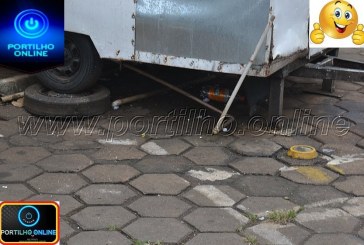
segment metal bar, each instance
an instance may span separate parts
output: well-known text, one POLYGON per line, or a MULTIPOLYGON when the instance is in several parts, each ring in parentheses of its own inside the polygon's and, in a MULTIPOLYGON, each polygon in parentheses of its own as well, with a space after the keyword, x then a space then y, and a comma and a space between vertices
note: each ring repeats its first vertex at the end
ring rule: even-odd
POLYGON ((207 108, 220 114, 222 113, 222 111, 211 105, 188 93, 185 91, 165 81, 150 74, 132 66, 127 64, 124 64, 123 66, 146 77, 151 79, 159 83, 164 86, 165 86, 178 93, 183 95, 188 98, 206 107, 207 108))
POLYGON ((270 121, 271 120, 275 117, 281 116, 283 112, 283 104, 284 90, 284 86, 285 78, 277 77, 271 77, 270 80, 270 87, 269 108, 269 113, 268 117, 270 121))
POLYGON ((217 134, 220 132, 223 121, 225 118, 231 106, 234 101, 236 96, 240 89, 258 53, 263 45, 265 39, 267 35, 269 30, 273 24, 273 22, 275 18, 274 16, 271 16, 269 21, 264 31, 261 36, 259 41, 248 63, 244 69, 243 73, 238 82, 230 98, 215 127, 213 131, 213 134, 217 134))

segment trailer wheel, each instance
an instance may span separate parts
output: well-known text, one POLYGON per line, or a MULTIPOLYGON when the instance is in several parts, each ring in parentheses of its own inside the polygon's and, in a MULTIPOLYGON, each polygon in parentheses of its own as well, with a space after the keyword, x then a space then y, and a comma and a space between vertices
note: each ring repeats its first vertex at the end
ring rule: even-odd
POLYGON ((63 94, 55 92, 39 84, 35 84, 25 89, 24 102, 24 108, 31 113, 39 116, 62 117, 74 116, 78 117, 99 115, 104 113, 110 109, 110 90, 102 86, 96 86, 88 90, 78 94, 63 94))
POLYGON ((101 74, 102 62, 92 42, 89 37, 77 34, 69 33, 65 33, 65 47, 64 51, 65 61, 64 66, 59 67, 39 73, 38 77, 43 85, 59 93, 78 93, 94 86, 100 75, 101 74))

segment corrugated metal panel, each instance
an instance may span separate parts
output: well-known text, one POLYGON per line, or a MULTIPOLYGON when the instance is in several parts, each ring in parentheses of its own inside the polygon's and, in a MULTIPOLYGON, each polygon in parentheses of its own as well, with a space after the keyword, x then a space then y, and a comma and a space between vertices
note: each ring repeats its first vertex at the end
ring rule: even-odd
MULTIPOLYGON (((174 56, 210 60, 217 60, 223 62, 243 64, 247 63, 267 23, 269 16, 270 0, 228 0, 224 1, 220 0, 138 0, 137 5, 136 30, 136 50, 146 52, 174 56)), ((263 49, 259 54, 255 63, 260 64, 265 63, 266 54, 266 50, 263 49)))

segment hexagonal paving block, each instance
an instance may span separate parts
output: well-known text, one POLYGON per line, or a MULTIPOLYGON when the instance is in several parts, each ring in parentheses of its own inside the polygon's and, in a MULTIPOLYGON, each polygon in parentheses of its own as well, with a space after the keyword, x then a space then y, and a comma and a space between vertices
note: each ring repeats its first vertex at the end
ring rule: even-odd
POLYGON ((240 160, 236 162, 234 162, 230 164, 229 165, 243 174, 250 174, 269 175, 275 175, 279 170, 279 169, 284 167, 285 166, 274 159, 270 158, 252 157, 248 157, 240 160))
POLYGON ((5 141, 0 141, 0 152, 4 151, 4 150, 8 149, 9 146, 8 145, 5 141))
POLYGON ((233 182, 233 186, 237 189, 242 191, 244 193, 249 196, 270 196, 283 197, 288 196, 296 190, 297 184, 279 177, 263 176, 242 176, 233 182))
POLYGON ((7 137, 14 135, 19 132, 19 127, 16 120, 13 120, 9 121, 0 121, 0 135, 4 135, 2 136, 7 137))
POLYGON ((281 146, 268 139, 262 139, 256 138, 258 139, 240 139, 231 144, 230 147, 231 149, 239 154, 245 155, 246 156, 265 157, 269 157, 271 156, 282 148, 281 146))
POLYGON ((161 241, 165 243, 177 243, 189 235, 192 231, 188 226, 177 220, 172 218, 140 218, 122 230, 126 233, 133 238, 144 241, 150 241, 154 242, 161 241))
POLYGON ((353 194, 357 196, 364 196, 364 176, 351 176, 353 177, 348 177, 346 180, 342 181, 338 181, 333 184, 336 188, 347 193, 349 193, 353 194))
POLYGON ((357 158, 363 157, 364 153, 364 150, 354 145, 348 144, 343 144, 337 143, 339 144, 326 144, 322 146, 319 150, 325 154, 336 158, 338 157, 342 157, 350 155, 354 155, 353 156, 352 158, 356 157, 357 158))
POLYGON ((100 160, 115 161, 126 160, 139 159, 143 158, 146 154, 143 152, 139 150, 134 147, 126 146, 108 146, 101 149, 94 154, 92 155, 95 159, 100 160))
POLYGON ((346 234, 316 234, 306 241, 305 245, 321 245, 323 244, 338 245, 348 244, 353 245, 363 245, 364 241, 359 239, 356 237, 352 235, 346 234))
POLYGON ((335 158, 326 165, 331 170, 343 175, 364 175, 364 156, 352 156, 352 159, 348 159, 351 161, 340 161, 340 159, 335 158), (340 162, 339 164, 337 163, 340 162))
POLYGON ((302 225, 310 229, 315 231, 317 233, 336 233, 341 232, 346 233, 350 233, 360 224, 360 220, 352 216, 346 212, 340 209, 316 208, 311 209, 306 209, 302 212, 297 215, 296 221, 302 225))
MULTIPOLYGON (((358 124, 351 126, 350 131, 362 137, 364 137, 364 124, 358 124)), ((362 142, 364 141, 359 141, 362 142)))
POLYGON ((151 217, 176 218, 180 216, 192 207, 183 201, 182 201, 175 197, 165 196, 144 196, 139 199, 128 206, 128 207, 136 212, 143 217, 151 217))
POLYGON ((186 245, 203 245, 207 244, 212 245, 220 245, 224 244, 233 245, 246 245, 245 239, 236 234, 228 233, 201 233, 196 236, 188 242, 187 241, 186 245))
POLYGON ((91 185, 82 189, 75 194, 81 198, 85 203, 93 205, 119 205, 123 203, 132 197, 136 196, 136 193, 126 186, 122 185, 91 185))
POLYGON ((349 144, 354 145, 359 141, 362 139, 358 136, 354 134, 349 132, 345 134, 342 133, 342 132, 331 129, 328 130, 324 129, 323 131, 319 130, 318 129, 316 133, 313 137, 314 139, 324 143, 325 144, 349 144))
POLYGON ((301 205, 321 207, 322 206, 336 207, 341 205, 348 199, 348 195, 342 192, 341 192, 330 186, 322 186, 304 185, 300 185, 292 194, 290 197, 293 202, 301 205))
POLYGON ((61 239, 63 240, 67 237, 68 237, 74 233, 75 231, 63 218, 62 220, 61 218, 60 223, 61 239))
POLYGON ((137 176, 141 173, 135 169, 134 168, 127 165, 112 165, 107 164, 103 165, 99 165, 93 166, 82 173, 84 175, 94 183, 124 183, 137 176))
POLYGON ((293 224, 283 225, 276 224, 270 223, 263 223, 255 226, 251 227, 246 230, 246 233, 257 238, 257 244, 300 244, 311 235, 309 232, 293 224))
POLYGON ((40 160, 45 158, 49 156, 50 154, 48 151, 41 147, 13 147, 0 153, 0 160, 2 160, 7 163, 12 164, 30 164, 38 162, 40 160))
POLYGON ((226 165, 227 162, 230 158, 230 156, 224 148, 220 147, 196 147, 184 154, 184 156, 199 165, 226 165))
POLYGON ((31 185, 41 193, 56 194, 69 194, 73 192, 78 190, 87 184, 82 178, 75 174, 52 173, 45 173, 29 181, 30 186, 31 185))
POLYGON ((120 229, 126 224, 136 218, 136 216, 122 207, 118 206, 113 207, 109 206, 99 206, 95 207, 87 207, 81 211, 71 217, 75 221, 85 230, 94 230, 109 229, 111 228, 116 229, 120 229))
POLYGON ((346 113, 342 116, 354 122, 356 123, 354 124, 364 123, 364 112, 352 111, 347 113, 346 113))
POLYGON ((60 212, 62 216, 67 214, 83 206, 82 204, 75 199, 70 195, 55 195, 45 194, 41 195, 34 196, 28 199, 28 200, 33 201, 50 201, 48 200, 56 201, 60 202, 60 208, 61 206, 60 212))
POLYGON ((78 172, 87 167, 93 164, 93 163, 94 162, 84 155, 80 154, 71 154, 67 155, 53 155, 37 163, 36 165, 43 168, 45 170, 49 172, 78 172))
POLYGON ((25 135, 15 135, 11 137, 9 141, 12 145, 17 146, 41 146, 41 142, 37 141, 36 138, 27 136, 25 135))
POLYGON ((133 166, 144 173, 178 173, 185 172, 190 169, 194 164, 185 158, 181 156, 149 156, 142 159, 142 160, 135 164, 133 166))
POLYGON ((174 138, 172 139, 166 139, 156 140, 150 141, 142 145, 141 148, 142 149, 146 152, 151 155, 178 155, 185 151, 192 146, 179 139, 174 138))
POLYGON ((232 207, 243 198, 246 196, 234 189, 229 186, 200 185, 195 187, 183 195, 186 198, 200 206, 209 207, 232 207))
POLYGON ((202 232, 234 232, 243 225, 246 225, 249 221, 248 219, 237 211, 231 208, 199 208, 194 211, 185 217, 184 216, 184 220, 192 225, 202 232))
POLYGON ((5 182, 18 182, 25 181, 34 177, 42 173, 42 170, 37 167, 32 165, 20 164, 4 164, 0 165, 0 181, 5 182))
POLYGON ((347 101, 341 101, 337 103, 336 102, 336 106, 343 108, 348 111, 355 111, 364 112, 363 105, 361 102, 347 101))
POLYGON ((281 136, 277 136, 272 139, 272 140, 278 144, 283 146, 285 149, 289 149, 293 146, 298 145, 307 145, 317 148, 315 149, 319 149, 322 145, 321 143, 317 141, 306 136, 297 136, 289 137, 281 136))
POLYGON ((244 212, 253 214, 257 215, 261 217, 267 216, 268 213, 272 211, 282 210, 284 211, 293 210, 297 210, 300 208, 299 205, 297 205, 289 201, 279 197, 248 197, 248 198, 239 203, 237 207, 240 210, 244 211, 244 212))
POLYGON ((23 200, 35 194, 35 193, 30 190, 25 186, 22 184, 0 184, 0 198, 2 201, 5 200, 9 200, 16 201, 23 200))
POLYGON ((299 166, 298 167, 294 167, 281 169, 281 176, 290 180, 297 183, 308 184, 322 185, 326 185, 332 182, 340 176, 332 172, 321 167, 299 166))
POLYGON ((203 135, 199 136, 187 136, 183 138, 188 141, 190 143, 195 146, 203 147, 216 146, 226 146, 234 141, 236 139, 232 136, 216 135, 211 136, 207 135, 203 135))
POLYGON ((180 193, 190 185, 190 183, 182 178, 174 174, 145 174, 130 182, 131 185, 145 194, 152 194, 173 195, 177 195, 180 193))
POLYGON ((356 217, 364 217, 364 197, 359 197, 361 198, 353 198, 348 201, 347 202, 343 208, 346 211, 352 215, 356 217))
POLYGON ((192 169, 186 173, 187 176, 192 178, 197 179, 203 182, 209 181, 210 182, 220 181, 229 180, 229 179, 240 175, 238 172, 233 171, 229 168, 225 167, 211 168, 207 167, 205 168, 196 168, 192 169))
POLYGON ((108 245, 130 245, 131 243, 132 242, 120 233, 116 231, 89 231, 87 232, 82 232, 69 239, 68 243, 66 244, 71 245, 79 245, 83 244, 92 245, 99 245, 103 244, 108 245))
POLYGON ((49 145, 49 148, 55 151, 60 152, 66 151, 85 150, 93 150, 102 148, 102 146, 96 142, 92 141, 82 140, 73 140, 71 141, 63 141, 59 143, 49 145))

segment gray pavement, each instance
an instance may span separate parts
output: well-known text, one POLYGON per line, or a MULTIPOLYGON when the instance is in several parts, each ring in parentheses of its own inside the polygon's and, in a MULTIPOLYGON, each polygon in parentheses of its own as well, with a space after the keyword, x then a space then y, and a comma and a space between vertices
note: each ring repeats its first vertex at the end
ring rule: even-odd
MULTIPOLYGON (((124 111, 111 112, 103 116, 93 130, 76 129, 71 127, 50 132, 47 126, 41 125, 37 133, 20 133, 18 128, 25 125, 17 120, 18 115, 26 118, 30 115, 23 110, 9 105, 0 105, 0 200, 56 200, 61 202, 61 224, 62 244, 75 245, 115 245, 140 244, 136 241, 148 241, 152 244, 183 244, 191 245, 252 244, 364 244, 364 125, 362 113, 364 106, 364 83, 346 83, 337 81, 337 91, 346 95, 341 99, 302 93, 287 95, 285 113, 289 119, 296 100, 298 108, 312 109, 310 118, 314 116, 340 117, 349 127, 336 127, 331 122, 327 134, 321 132, 325 125, 308 120, 303 123, 317 130, 315 134, 284 135, 270 130, 256 136, 257 131, 245 129, 245 136, 237 130, 231 136, 189 135, 168 136, 161 134, 136 133, 131 131, 109 138, 114 131, 106 126, 112 115, 123 115, 124 111), (287 157, 287 149, 294 144, 305 144, 315 146, 320 153, 316 161, 294 160, 287 157)), ((288 89, 301 88, 302 82, 293 78, 288 85, 288 89)), ((145 108, 135 107, 133 113, 144 113, 150 104, 145 103, 145 108)), ((316 87, 317 81, 306 81, 305 86, 316 87)), ((290 118, 297 121, 303 118, 290 118)))

